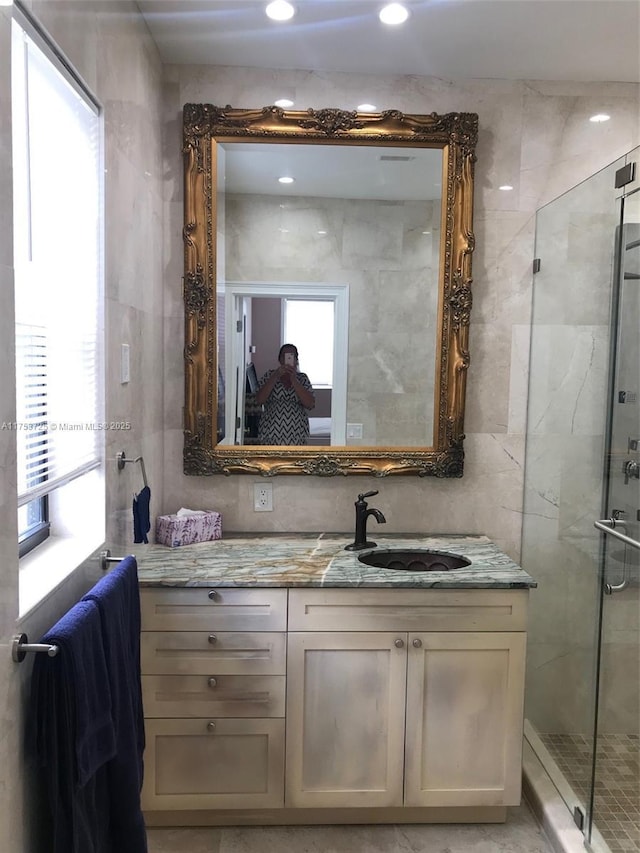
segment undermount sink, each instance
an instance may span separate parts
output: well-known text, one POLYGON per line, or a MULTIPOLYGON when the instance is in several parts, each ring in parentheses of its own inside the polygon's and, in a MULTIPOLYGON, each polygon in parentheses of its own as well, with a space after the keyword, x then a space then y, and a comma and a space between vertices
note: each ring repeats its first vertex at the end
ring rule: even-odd
POLYGON ((358 557, 359 561, 367 565, 385 569, 420 572, 425 571, 447 571, 465 567, 470 565, 471 561, 459 555, 445 552, 416 549, 390 549, 364 554, 358 557))

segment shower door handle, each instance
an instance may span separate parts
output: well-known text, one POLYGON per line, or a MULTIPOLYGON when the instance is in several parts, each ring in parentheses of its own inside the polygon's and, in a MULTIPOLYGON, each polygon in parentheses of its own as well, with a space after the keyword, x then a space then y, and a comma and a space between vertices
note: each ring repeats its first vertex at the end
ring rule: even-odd
POLYGON ((624 524, 620 520, 613 518, 609 519, 604 519, 595 521, 593 526, 604 533, 610 535, 637 550, 640 550, 640 542, 622 533, 615 529, 616 524, 624 524))
MULTIPOLYGON (((624 526, 624 522, 614 516, 609 519, 604 519, 594 522, 594 526, 603 533, 610 535, 636 550, 640 550, 640 542, 620 532, 615 529, 616 525, 624 526)), ((610 595, 614 592, 619 591, 627 587, 628 581, 626 575, 626 567, 625 570, 625 576, 622 581, 618 584, 613 585, 605 582, 604 589, 605 594, 610 595)))

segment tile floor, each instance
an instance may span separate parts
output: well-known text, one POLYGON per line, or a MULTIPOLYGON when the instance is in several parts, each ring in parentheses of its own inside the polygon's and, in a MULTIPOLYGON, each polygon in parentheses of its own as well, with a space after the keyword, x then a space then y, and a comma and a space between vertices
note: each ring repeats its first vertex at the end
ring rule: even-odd
POLYGON ((148 830, 149 853, 552 853, 552 849, 527 806, 523 805, 509 809, 507 822, 502 824, 341 826, 255 827, 196 828, 192 829, 165 828, 148 830))
MULTIPOLYGON (((594 823, 612 853, 640 853, 640 738, 636 735, 624 735, 613 734, 598 736, 594 809, 594 823)), ((579 800, 585 803, 589 793, 592 745, 590 741, 582 735, 539 734, 541 739, 579 800)))

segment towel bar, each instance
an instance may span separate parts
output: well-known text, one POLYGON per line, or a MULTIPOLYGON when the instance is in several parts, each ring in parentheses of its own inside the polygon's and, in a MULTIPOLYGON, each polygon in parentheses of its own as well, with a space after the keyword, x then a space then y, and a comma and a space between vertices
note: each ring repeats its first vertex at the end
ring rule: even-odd
POLYGON ((53 657, 57 655, 59 650, 58 646, 54 645, 37 643, 33 644, 28 643, 28 638, 25 633, 13 635, 12 648, 12 660, 18 663, 22 662, 28 653, 32 653, 45 652, 49 657, 53 657))
POLYGON ((116 454, 116 457, 118 470, 123 470, 127 462, 128 463, 140 463, 144 486, 147 488, 148 484, 146 473, 143 456, 139 456, 133 459, 127 458, 124 450, 116 454))
POLYGON ((125 557, 112 557, 109 549, 104 549, 106 550, 101 551, 98 558, 101 571, 107 571, 109 563, 118 563, 122 561, 125 557))

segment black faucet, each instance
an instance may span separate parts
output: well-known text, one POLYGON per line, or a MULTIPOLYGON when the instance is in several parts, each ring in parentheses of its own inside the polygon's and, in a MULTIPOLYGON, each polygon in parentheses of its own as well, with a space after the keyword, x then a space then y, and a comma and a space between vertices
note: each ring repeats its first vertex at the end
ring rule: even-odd
POLYGON ((384 515, 378 510, 373 508, 369 509, 365 499, 377 495, 379 491, 371 491, 366 493, 358 495, 358 500, 354 503, 356 510, 355 540, 352 544, 345 546, 345 550, 361 550, 365 548, 369 548, 376 547, 376 543, 367 541, 366 536, 366 529, 367 519, 369 515, 373 515, 378 523, 387 523, 384 515))

